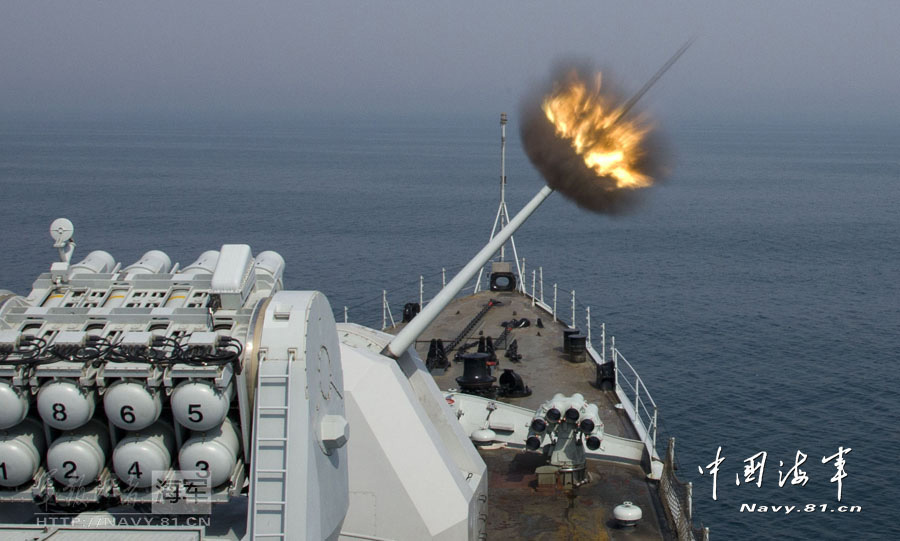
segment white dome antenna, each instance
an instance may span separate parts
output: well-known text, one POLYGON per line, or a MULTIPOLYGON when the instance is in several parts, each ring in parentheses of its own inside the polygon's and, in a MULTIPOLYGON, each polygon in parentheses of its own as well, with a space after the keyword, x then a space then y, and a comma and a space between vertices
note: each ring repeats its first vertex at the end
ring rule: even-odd
POLYGON ((54 247, 59 250, 60 258, 63 263, 69 263, 76 244, 72 239, 74 232, 74 227, 71 221, 66 218, 57 218, 51 223, 50 230, 50 234, 54 241, 54 247))

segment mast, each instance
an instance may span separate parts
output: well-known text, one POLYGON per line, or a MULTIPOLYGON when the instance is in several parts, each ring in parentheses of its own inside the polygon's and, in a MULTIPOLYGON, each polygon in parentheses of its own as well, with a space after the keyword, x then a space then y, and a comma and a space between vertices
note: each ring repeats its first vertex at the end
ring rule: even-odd
MULTIPOLYGON (((501 135, 500 199, 499 205, 489 240, 493 240, 497 233, 507 226, 510 221, 509 214, 505 199, 506 178, 505 169, 506 137, 506 127, 508 118, 506 113, 501 113, 500 117, 501 135)), ((521 263, 518 257, 514 238, 510 235, 509 240, 512 248, 515 261, 518 278, 519 288, 524 288, 525 282, 521 267, 521 263)), ((481 288, 481 284, 484 268, 479 271, 474 290, 477 293, 481 288)), ((500 261, 505 261, 505 242, 500 247, 500 261)))
MULTIPOLYGON (((501 113, 500 119, 501 129, 501 160, 500 183, 501 187, 500 202, 500 206, 505 209, 505 188, 506 184, 505 165, 506 135, 506 131, 507 117, 506 113, 501 113)), ((505 261, 505 243, 500 250, 500 261, 505 261)), ((504 225, 504 217, 501 215, 501 230, 504 225)), ((494 235, 494 232, 492 231, 491 239, 494 235)), ((506 221, 508 224, 508 217, 506 217, 506 221)))

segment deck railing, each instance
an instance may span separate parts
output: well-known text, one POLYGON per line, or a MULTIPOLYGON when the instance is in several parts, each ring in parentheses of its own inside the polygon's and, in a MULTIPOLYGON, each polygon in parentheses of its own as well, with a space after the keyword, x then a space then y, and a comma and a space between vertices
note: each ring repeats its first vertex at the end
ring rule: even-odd
POLYGON ((652 456, 659 457, 656 453, 656 442, 658 426, 658 411, 657 406, 640 376, 630 363, 615 346, 615 337, 612 337, 611 353, 615 369, 615 388, 623 407, 634 424, 640 438, 652 456))
POLYGON ((677 537, 679 541, 709 541, 709 529, 704 527, 694 528, 692 518, 692 483, 679 480, 675 474, 675 438, 670 438, 664 463, 664 471, 660 481, 659 490, 669 521, 676 526, 677 537))

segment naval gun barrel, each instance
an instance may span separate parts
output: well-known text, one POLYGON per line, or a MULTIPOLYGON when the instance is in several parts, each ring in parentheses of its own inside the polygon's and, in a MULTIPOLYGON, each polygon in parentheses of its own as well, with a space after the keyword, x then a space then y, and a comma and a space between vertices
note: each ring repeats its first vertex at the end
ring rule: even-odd
POLYGON ((611 124, 614 125, 632 109, 635 105, 655 84, 687 50, 692 45, 696 38, 692 37, 682 45, 656 73, 645 83, 643 87, 628 100, 622 107, 618 115, 611 124))
POLYGON ((394 358, 399 358, 427 327, 474 276, 553 191, 549 186, 545 186, 521 209, 498 234, 480 250, 457 274, 393 339, 381 353, 394 358))

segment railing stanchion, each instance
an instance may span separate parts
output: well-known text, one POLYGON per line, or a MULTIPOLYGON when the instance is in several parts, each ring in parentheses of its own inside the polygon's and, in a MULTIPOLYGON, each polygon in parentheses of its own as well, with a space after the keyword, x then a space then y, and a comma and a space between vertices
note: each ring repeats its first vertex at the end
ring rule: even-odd
POLYGON ((688 482, 686 488, 688 507, 688 516, 692 523, 692 482, 688 482))
POLYGON ((542 267, 539 267, 540 285, 540 302, 543 303, 544 301, 543 277, 542 267))
POLYGON ((553 288, 554 293, 553 300, 553 321, 556 322, 557 320, 557 284, 554 283, 553 288))
POLYGON ((606 337, 605 322, 601 324, 601 357, 605 365, 606 362, 606 337))
POLYGON ((442 288, 445 287, 446 287, 446 269, 444 268, 442 268, 442 288))
MULTIPOLYGON (((639 388, 641 381, 639 376, 635 371, 635 401, 636 405, 639 398, 639 388)), ((635 417, 637 418, 638 416, 637 405, 635 408, 635 417)))
POLYGON ((424 306, 424 276, 420 274, 419 287, 419 300, 420 300, 419 304, 420 308, 424 306))
POLYGON ((520 285, 519 289, 520 289, 522 293, 527 293, 527 290, 526 285, 524 282, 524 277, 526 276, 525 263, 526 259, 527 258, 523 257, 521 263, 521 271, 520 269, 521 274, 520 275, 522 279, 522 283, 520 285))
POLYGON ((572 290, 571 295, 572 293, 572 316, 571 323, 570 327, 573 329, 577 328, 576 321, 576 303, 575 290, 572 290))
MULTIPOLYGON (((640 403, 640 398, 636 391, 635 395, 634 412, 634 417, 633 421, 635 425, 642 424, 644 423, 641 420, 639 411, 640 403)), ((645 433, 642 439, 642 443, 646 446, 646 439, 649 435, 645 433)))
POLYGON ((535 304, 535 294, 536 276, 536 272, 534 269, 532 272, 532 289, 531 296, 532 298, 531 300, 532 308, 535 304))
POLYGON ((586 317, 587 337, 587 343, 591 345, 591 323, 590 306, 586 307, 586 317))
POLYGON ((620 389, 619 382, 619 372, 618 359, 617 352, 615 346, 615 338, 613 335, 611 338, 611 353, 613 360, 614 365, 615 385, 616 389, 620 389))
POLYGON ((348 321, 348 307, 346 306, 344 306, 344 323, 347 323, 348 321))
POLYGON ((387 309, 386 290, 383 290, 382 303, 382 330, 387 329, 387 309))

